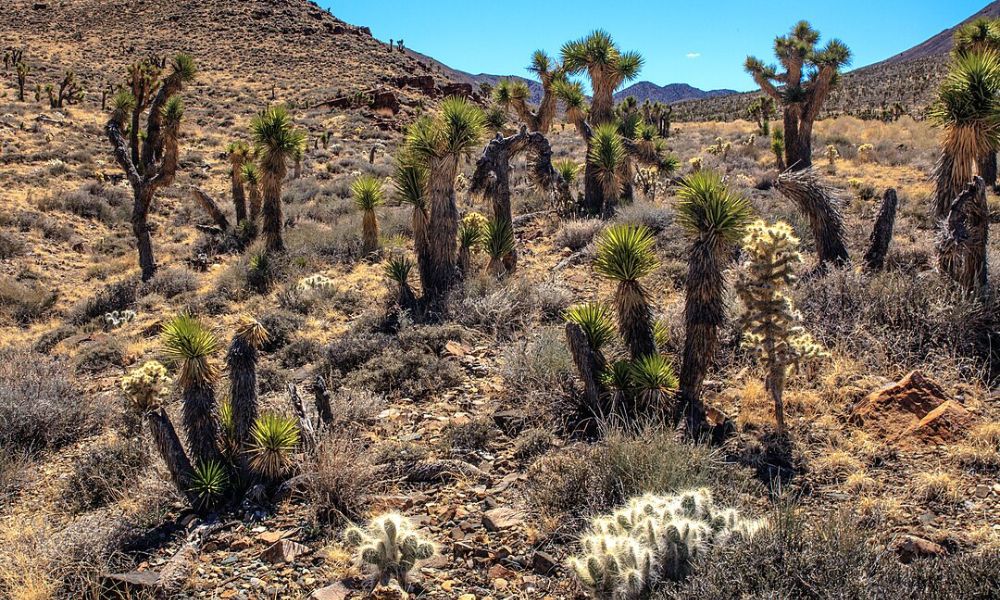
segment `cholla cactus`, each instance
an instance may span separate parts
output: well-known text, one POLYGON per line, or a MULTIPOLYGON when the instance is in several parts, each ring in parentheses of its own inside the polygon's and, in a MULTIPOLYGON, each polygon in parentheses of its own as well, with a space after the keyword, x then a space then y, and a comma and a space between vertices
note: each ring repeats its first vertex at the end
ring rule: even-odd
POLYGON ((688 161, 692 172, 697 172, 701 170, 703 166, 703 161, 702 157, 693 157, 688 161))
POLYGON ((876 161, 875 150, 874 146, 869 143, 861 144, 857 149, 857 154, 859 161, 867 163, 876 161))
MULTIPOLYGON (((828 172, 832 174, 836 172, 836 160, 841 157, 836 146, 832 144, 826 146, 824 154, 828 162, 828 172)), ((859 148, 859 157, 860 155, 860 146, 859 148)))
POLYGON ((104 321, 106 329, 116 329, 134 320, 136 316, 136 312, 132 310, 124 310, 120 311, 116 310, 104 314, 104 321))
POLYGON ((630 600, 641 597, 657 582, 666 579, 676 580, 684 575, 691 561, 705 552, 712 545, 723 544, 735 538, 751 536, 765 525, 762 521, 742 518, 735 509, 716 507, 709 489, 703 488, 666 496, 648 494, 631 499, 627 505, 611 514, 595 518, 591 524, 591 531, 580 540, 584 553, 570 559, 569 564, 580 581, 595 600, 630 600))
POLYGON ((162 364, 154 360, 146 362, 123 377, 120 384, 123 391, 136 409, 143 413, 158 408, 160 404, 167 394, 170 380, 167 370, 162 364))
POLYGON ((335 285, 333 280, 321 274, 314 274, 300 280, 297 285, 298 289, 303 292, 316 292, 324 295, 334 290, 335 285))
POLYGON ((744 253, 750 258, 736 288, 747 310, 744 319, 744 346, 753 349, 767 368, 767 388, 774 400, 778 433, 783 434, 785 430, 783 415, 782 394, 786 376, 804 362, 825 355, 824 351, 800 325, 802 318, 785 291, 796 279, 793 266, 803 260, 797 250, 799 241, 794 235, 790 226, 781 222, 771 225, 759 220, 749 227, 743 245, 744 253))
POLYGON ((345 540, 352 546, 358 547, 358 555, 361 562, 373 565, 377 570, 376 576, 378 582, 384 585, 394 578, 399 582, 401 586, 405 586, 407 573, 414 567, 417 561, 431 558, 436 552, 435 545, 421 536, 408 518, 397 513, 388 513, 373 518, 365 528, 349 527, 345 533, 345 540))

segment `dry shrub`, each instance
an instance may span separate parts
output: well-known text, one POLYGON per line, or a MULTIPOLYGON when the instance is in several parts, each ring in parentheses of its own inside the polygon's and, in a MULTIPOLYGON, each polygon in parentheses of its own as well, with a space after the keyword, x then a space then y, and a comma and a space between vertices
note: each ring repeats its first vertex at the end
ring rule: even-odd
POLYGON ((545 327, 534 331, 522 340, 513 340, 505 351, 501 371, 504 382, 505 402, 535 414, 543 410, 557 421, 577 412, 574 400, 583 401, 582 391, 578 396, 574 388, 576 373, 574 364, 566 343, 562 327, 545 327))
POLYGON ((913 492, 917 499, 926 503, 936 503, 949 504, 958 502, 962 497, 956 480, 948 473, 941 471, 932 472, 922 472, 917 474, 913 482, 913 492))
POLYGON ((333 429, 319 439, 316 449, 308 454, 302 470, 305 486, 305 493, 318 521, 326 523, 341 523, 345 520, 357 520, 364 517, 370 507, 373 498, 387 488, 387 483, 381 478, 371 453, 367 452, 359 441, 333 429))
POLYGON ((51 288, 38 282, 23 283, 14 279, 0 276, 0 310, 7 319, 20 324, 29 324, 42 318, 51 310, 57 299, 57 292, 51 288))
POLYGON ((567 248, 574 252, 581 250, 590 244, 594 238, 604 228, 604 221, 599 219, 578 219, 564 222, 554 238, 554 244, 558 249, 567 248))
POLYGON ((72 324, 81 325, 87 323, 95 318, 103 317, 106 313, 131 309, 135 306, 139 285, 137 280, 129 278, 104 287, 92 297, 76 304, 70 309, 69 320, 72 324))

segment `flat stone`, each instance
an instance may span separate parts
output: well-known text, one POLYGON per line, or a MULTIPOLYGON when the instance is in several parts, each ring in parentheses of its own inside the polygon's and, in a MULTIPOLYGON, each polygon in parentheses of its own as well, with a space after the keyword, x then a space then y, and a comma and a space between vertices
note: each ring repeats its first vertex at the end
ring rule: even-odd
POLYGON ((310 600, 345 600, 351 591, 341 583, 339 582, 314 590, 310 596, 310 600))
POLYGON ((548 575, 557 567, 558 563, 553 556, 543 551, 536 551, 532 558, 532 568, 535 573, 542 575, 548 575))
POLYGON ((307 554, 311 551, 309 547, 287 539, 281 539, 264 551, 261 555, 262 560, 273 563, 281 563, 279 562, 292 563, 299 556, 307 554))
POLYGON ((514 527, 523 524, 523 513, 507 507, 499 507, 484 512, 482 520, 484 527, 489 531, 494 532, 514 527))

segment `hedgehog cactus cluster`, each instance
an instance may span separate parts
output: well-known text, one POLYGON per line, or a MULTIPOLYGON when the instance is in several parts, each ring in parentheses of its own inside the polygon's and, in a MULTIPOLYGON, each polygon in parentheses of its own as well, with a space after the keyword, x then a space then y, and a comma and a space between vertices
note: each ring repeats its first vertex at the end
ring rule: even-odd
POLYGON ((431 558, 436 552, 436 547, 419 533, 408 518, 397 513, 388 513, 373 518, 365 528, 351 527, 345 533, 346 541, 352 546, 357 546, 360 562, 375 566, 378 582, 384 585, 394 578, 405 587, 407 573, 414 567, 417 561, 431 558))
POLYGON ((580 581, 595 600, 628 600, 641 597, 658 581, 683 577, 691 561, 713 546, 726 543, 735 538, 751 536, 765 525, 762 521, 743 518, 735 509, 717 507, 713 500, 710 490, 704 488, 665 496, 649 494, 634 498, 624 507, 609 515, 599 516, 592 521, 590 531, 581 541, 583 553, 570 559, 570 566, 580 581))

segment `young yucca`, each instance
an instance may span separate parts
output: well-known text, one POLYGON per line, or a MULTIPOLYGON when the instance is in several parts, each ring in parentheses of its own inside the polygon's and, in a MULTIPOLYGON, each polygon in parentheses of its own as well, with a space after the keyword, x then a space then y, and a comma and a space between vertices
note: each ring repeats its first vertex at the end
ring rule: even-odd
POLYGON ((256 227, 256 223, 260 216, 262 208, 262 202, 260 186, 261 176, 260 171, 255 162, 248 162, 242 166, 242 176, 247 190, 248 200, 248 221, 256 227))
POLYGON ((247 211, 246 194, 244 184, 244 168, 253 158, 252 150, 249 145, 241 141, 229 143, 226 149, 226 153, 230 166, 231 190, 237 224, 241 223, 247 219, 247 211))
POLYGON ((275 276, 273 265, 268 249, 260 248, 250 254, 247 260, 246 280, 248 288, 258 293, 263 294, 267 293, 271 288, 274 282, 275 276))
POLYGON ((615 206, 620 196, 624 182, 623 178, 627 157, 624 141, 614 123, 605 123, 594 128, 587 155, 588 166, 593 167, 596 176, 601 185, 606 208, 615 206))
POLYGON ((464 275, 471 273, 472 254, 475 247, 483 243, 488 221, 483 215, 477 212, 469 212, 462 219, 459 224, 458 236, 459 240, 459 246, 458 267, 464 275))
POLYGON ((365 174, 355 179, 351 186, 351 192, 355 206, 363 213, 362 228, 362 250, 366 255, 377 251, 379 246, 379 227, 375 210, 384 203, 383 184, 382 180, 374 176, 365 174))
POLYGON ((483 242, 489 256, 488 271, 496 277, 501 277, 508 272, 503 262, 515 251, 515 239, 513 231, 509 223, 502 221, 491 221, 486 225, 483 237, 483 242))
POLYGON ((597 302, 593 302, 573 306, 566 310, 564 317, 567 321, 577 324, 583 331, 592 350, 596 352, 600 351, 615 338, 615 332, 611 312, 607 305, 597 302))
POLYGON ((282 184, 287 172, 287 163, 300 153, 306 141, 305 133, 293 127, 291 117, 286 108, 279 106, 271 106, 255 116, 251 122, 251 129, 259 156, 259 165, 261 172, 263 229, 269 250, 284 251, 282 232, 283 221, 281 199, 282 184))
POLYGON ((208 460, 199 463, 194 467, 190 483, 190 492, 195 500, 195 507, 201 510, 208 510, 217 506, 226 493, 229 485, 228 475, 221 462, 214 460, 208 460))
POLYGON ((402 254, 398 254, 389 258, 386 264, 385 269, 386 276, 391 280, 396 283, 398 291, 397 298, 397 303, 401 308, 412 309, 416 303, 416 299, 409 282, 409 276, 414 264, 412 260, 407 256, 402 254))
POLYGON ((181 314, 164 325, 161 336, 163 352, 170 361, 179 366, 178 382, 181 386, 184 404, 183 411, 183 422, 190 448, 197 462, 218 459, 217 441, 218 431, 214 385, 219 376, 219 368, 215 360, 219 345, 217 338, 196 319, 188 314, 181 314))
POLYGON ((571 187, 577 179, 581 166, 571 159, 562 159, 553 162, 553 166, 562 179, 571 187))
POLYGON ((508 117, 506 112, 499 104, 493 104, 485 112, 484 118, 486 129, 493 133, 494 135, 503 133, 508 123, 508 117))
POLYGON ((752 207, 746 198, 728 188, 718 173, 707 169, 688 176, 678 192, 680 200, 676 208, 678 222, 692 240, 689 256, 685 308, 685 335, 683 361, 681 371, 681 408, 687 411, 689 434, 696 435, 703 424, 704 412, 700 397, 703 382, 716 350, 719 328, 725 321, 725 284, 723 272, 729 260, 733 245, 741 239, 752 215, 752 207))
POLYGON ((632 389, 637 399, 645 410, 662 411, 665 407, 666 403, 678 386, 678 381, 672 365, 668 359, 660 354, 652 354, 632 361, 629 365, 629 377, 632 389))
POLYGON ((645 226, 621 224, 608 227, 600 234, 594 266, 598 274, 616 282, 615 305, 617 310, 619 329, 633 358, 654 354, 656 349, 652 323, 652 312, 640 279, 653 272, 659 264, 654 250, 655 240, 651 231, 645 226))
POLYGON ((299 429, 295 419, 278 414, 269 412, 259 416, 251 430, 248 452, 251 469, 264 478, 273 480, 280 478, 292 465, 292 453, 299 442, 299 429))

